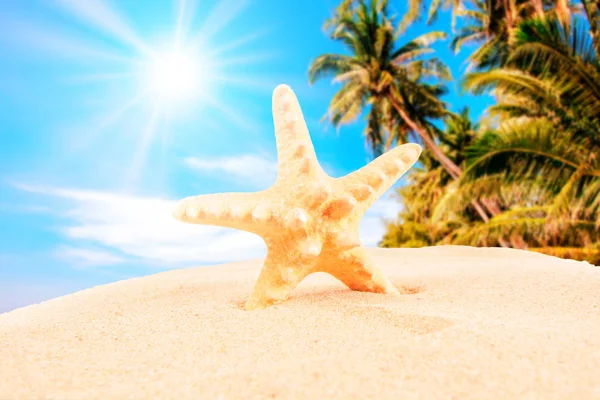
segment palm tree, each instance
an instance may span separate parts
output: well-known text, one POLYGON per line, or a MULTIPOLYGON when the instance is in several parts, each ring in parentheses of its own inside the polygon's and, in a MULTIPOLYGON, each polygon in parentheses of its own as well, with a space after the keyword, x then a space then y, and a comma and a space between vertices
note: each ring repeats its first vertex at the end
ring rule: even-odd
POLYGON ((324 77, 333 75, 342 86, 332 99, 328 113, 328 119, 335 126, 353 121, 368 108, 367 138, 373 146, 381 145, 386 125, 399 125, 401 133, 414 132, 452 176, 458 177, 461 171, 439 148, 432 137, 433 127, 431 120, 446 116, 446 108, 440 97, 446 90, 441 83, 429 83, 428 79, 433 78, 442 82, 450 78, 449 70, 441 61, 434 57, 425 58, 424 55, 432 52, 430 44, 446 36, 441 32, 429 32, 397 48, 394 21, 389 15, 386 0, 372 0, 370 6, 363 0, 346 0, 337 10, 336 14, 325 24, 331 38, 342 43, 351 54, 325 54, 318 57, 311 63, 309 70, 309 80, 311 84, 324 77))
POLYGON ((464 111, 448 120, 446 127, 447 142, 443 150, 457 162, 456 156, 464 158, 465 171, 458 181, 450 179, 446 172, 438 166, 422 170, 412 169, 408 176, 409 184, 397 191, 404 205, 397 222, 389 223, 385 234, 379 245, 383 247, 415 247, 444 244, 456 244, 482 246, 499 245, 502 238, 508 238, 514 246, 555 256, 574 258, 600 265, 600 172, 600 164, 585 148, 584 142, 567 135, 555 135, 555 126, 544 119, 526 124, 505 124, 503 128, 478 134, 468 119, 468 113, 464 111), (482 222, 468 210, 470 199, 494 196, 503 211, 486 222, 482 222))
POLYGON ((476 140, 466 153, 467 165, 454 190, 448 191, 438 203, 432 215, 432 221, 439 221, 450 213, 455 214, 468 205, 471 198, 495 195, 503 210, 486 224, 455 231, 452 241, 464 244, 479 244, 482 237, 489 239, 518 235, 525 240, 531 249, 549 254, 599 261, 600 257, 600 118, 600 63, 593 31, 574 17, 567 25, 558 13, 521 22, 516 30, 515 45, 503 68, 466 75, 464 86, 477 93, 492 89, 498 94, 499 102, 489 110, 502 118, 498 129, 489 131, 476 140))
POLYGON ((476 139, 479 131, 479 124, 473 123, 470 114, 470 109, 466 105, 459 113, 450 115, 446 120, 446 125, 444 133, 439 136, 441 144, 444 145, 444 152, 458 165, 462 166, 466 159, 465 155, 466 151, 476 139))
POLYGON ((457 54, 464 44, 479 44, 478 48, 468 57, 469 70, 487 70, 504 66, 512 50, 516 45, 515 41, 519 23, 536 18, 541 20, 547 15, 552 14, 558 17, 565 26, 570 22, 572 11, 579 11, 578 7, 570 5, 566 0, 474 0, 467 2, 463 2, 455 14, 467 23, 458 30, 451 41, 451 47, 457 54))
MULTIPOLYGON (((334 81, 343 85, 332 99, 327 116, 334 126, 351 122, 368 107, 367 139, 375 150, 382 148, 384 133, 387 126, 388 145, 392 142, 393 136, 415 133, 435 158, 453 179, 458 179, 463 170, 443 152, 434 139, 434 134, 439 131, 430 121, 449 115, 440 97, 446 90, 441 83, 450 78, 449 69, 435 57, 426 58, 422 57, 433 51, 430 46, 436 40, 446 38, 443 32, 429 32, 397 48, 396 43, 398 35, 393 18, 388 15, 387 0, 372 0, 369 8, 365 0, 345 0, 338 8, 333 17, 326 21, 324 27, 329 33, 331 38, 342 43, 351 54, 324 54, 314 60, 309 69, 309 81, 312 85, 316 80, 329 75, 335 75, 334 81), (432 78, 439 83, 429 83, 432 78)), ((475 199, 470 203, 482 219, 488 221, 488 213, 494 215, 501 212, 492 200, 481 203, 475 199)), ((405 136, 396 136, 399 143, 405 140, 405 136)), ((505 241, 501 241, 503 246, 509 246, 505 241)))
POLYGON ((507 67, 490 71, 467 74, 464 81, 465 88, 479 94, 493 88, 502 100, 489 111, 504 117, 504 121, 529 120, 544 118, 561 127, 561 131, 573 132, 576 137, 584 137, 589 150, 597 151, 600 144, 599 130, 600 122, 600 59, 592 35, 585 25, 576 20, 566 28, 559 19, 551 18, 526 21, 521 24, 517 36, 517 46, 507 61, 507 67))
POLYGON ((465 0, 432 0, 428 8, 425 0, 408 0, 407 4, 408 8, 399 26, 399 30, 402 32, 410 25, 421 19, 422 12, 426 11, 427 15, 426 23, 429 25, 434 22, 437 18, 440 9, 443 8, 447 9, 451 7, 452 15, 452 22, 451 24, 453 33, 455 31, 456 21, 458 14, 464 7, 465 0))
POLYGON ((465 20, 465 25, 458 30, 451 41, 451 48, 457 54, 463 45, 475 43, 480 45, 467 59, 470 69, 488 69, 503 65, 509 53, 509 47, 510 27, 514 18, 509 10, 500 3, 484 0, 473 1, 473 8, 468 9, 464 8, 458 11, 458 16, 465 20))
POLYGON ((469 16, 471 24, 460 30, 453 43, 456 48, 469 41, 484 43, 471 57, 472 65, 480 72, 468 74, 463 82, 466 89, 480 93, 493 89, 498 101, 489 111, 500 123, 486 128, 481 135, 463 135, 476 130, 467 119, 448 118, 444 135, 438 135, 440 147, 464 171, 457 180, 443 178, 448 175, 435 161, 424 157, 425 171, 412 171, 408 177, 411 184, 399 191, 406 205, 399 217, 401 223, 391 223, 380 245, 386 247, 434 245, 444 243, 495 246, 507 237, 513 246, 562 257, 574 258, 600 264, 600 67, 600 5, 598 1, 584 0, 580 9, 564 0, 552 1, 534 1, 478 2, 479 10, 460 10, 460 14, 469 16), (473 218, 469 210, 474 199, 491 200, 497 207, 491 218, 482 222, 473 218))
POLYGON ((571 133, 556 135, 556 126, 548 120, 541 119, 524 123, 505 124, 500 130, 487 132, 476 140, 467 153, 467 167, 460 180, 451 182, 445 193, 434 206, 431 216, 432 223, 447 221, 455 215, 460 215, 469 203, 470 199, 485 196, 496 196, 504 211, 485 223, 475 223, 455 229, 449 240, 454 244, 485 245, 492 244, 501 237, 525 241, 529 249, 559 256, 567 254, 572 258, 587 259, 593 263, 600 259, 600 164, 594 154, 590 152, 584 139, 576 137, 571 133))
POLYGON ((593 43, 595 48, 596 54, 600 54, 600 3, 596 0, 582 0, 583 6, 583 10, 589 24, 590 34, 593 43))

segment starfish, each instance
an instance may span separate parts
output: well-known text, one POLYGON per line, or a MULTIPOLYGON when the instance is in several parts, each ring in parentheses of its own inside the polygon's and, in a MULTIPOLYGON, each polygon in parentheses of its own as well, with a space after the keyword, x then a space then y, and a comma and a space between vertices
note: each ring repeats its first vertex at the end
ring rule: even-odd
POLYGON ((358 232, 360 221, 366 210, 404 174, 420 158, 421 146, 413 143, 401 145, 383 154, 362 168, 340 178, 329 177, 319 165, 299 103, 293 91, 286 85, 278 85, 273 93, 273 111, 278 159, 278 175, 275 183, 266 190, 250 193, 222 193, 187 197, 178 202, 173 216, 182 222, 229 227, 261 235, 267 246, 267 254, 253 291, 245 304, 245 310, 261 309, 286 300, 305 277, 314 272, 324 272, 333 276, 353 290, 398 295, 398 291, 374 264, 359 241, 358 232))

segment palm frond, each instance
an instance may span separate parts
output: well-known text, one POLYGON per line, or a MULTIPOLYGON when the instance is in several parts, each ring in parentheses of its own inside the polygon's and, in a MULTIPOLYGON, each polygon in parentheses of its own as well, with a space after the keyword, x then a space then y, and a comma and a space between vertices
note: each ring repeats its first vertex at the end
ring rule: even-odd
MULTIPOLYGON (((455 237, 452 243, 456 244, 478 246, 484 245, 497 244, 500 237, 509 237, 513 235, 518 235, 524 238, 529 243, 533 244, 538 243, 551 242, 552 238, 555 234, 555 227, 548 233, 547 218, 519 218, 517 219, 499 219, 471 227, 455 237)), ((594 223, 590 221, 582 220, 568 220, 560 222, 559 228, 561 236, 570 241, 576 243, 580 241, 582 237, 597 241, 599 235, 594 223)))
POLYGON ((357 60, 348 56, 336 54, 325 54, 316 58, 310 65, 308 74, 309 80, 309 84, 313 84, 318 80, 331 75, 338 75, 353 71, 356 71, 357 67, 360 68, 365 67, 357 60))
MULTIPOLYGON (((480 176, 506 171, 508 165, 517 165, 522 172, 511 174, 517 174, 523 177, 541 175, 545 174, 547 179, 554 179, 549 184, 558 184, 562 178, 571 174, 586 160, 589 153, 584 147, 571 140, 565 140, 565 137, 555 134, 554 127, 546 121, 541 120, 526 124, 514 124, 508 129, 501 131, 489 131, 484 134, 471 146, 467 150, 467 166, 462 179, 473 180, 480 176)), ((587 170, 585 174, 591 176, 600 176, 600 170, 587 170)))

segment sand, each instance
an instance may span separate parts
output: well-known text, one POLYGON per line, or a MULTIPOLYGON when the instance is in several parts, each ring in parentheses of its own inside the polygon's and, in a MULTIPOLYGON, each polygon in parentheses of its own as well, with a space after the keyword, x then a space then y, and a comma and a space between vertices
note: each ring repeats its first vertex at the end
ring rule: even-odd
POLYGON ((447 246, 421 249, 368 249, 377 263, 403 294, 399 297, 350 291, 332 277, 322 273, 309 276, 285 303, 260 311, 244 311, 241 306, 251 291, 260 270, 261 260, 172 271, 105 285, 0 315, 0 399, 270 399, 600 399, 600 267, 518 250, 447 246))

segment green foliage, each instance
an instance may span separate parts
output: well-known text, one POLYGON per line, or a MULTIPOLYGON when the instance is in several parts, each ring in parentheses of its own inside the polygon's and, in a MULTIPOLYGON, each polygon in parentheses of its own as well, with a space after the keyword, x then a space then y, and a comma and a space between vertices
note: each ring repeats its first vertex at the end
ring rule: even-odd
POLYGON ((432 44, 446 37, 443 32, 428 32, 398 47, 396 41, 397 22, 389 13, 387 0, 345 0, 336 10, 333 16, 325 22, 324 29, 327 35, 344 46, 347 54, 323 54, 314 59, 309 68, 309 83, 332 76, 333 82, 342 85, 330 103, 326 118, 335 128, 352 122, 365 112, 367 121, 365 135, 368 143, 377 156, 395 140, 402 141, 409 131, 406 120, 428 130, 433 130, 432 120, 443 117, 447 111, 445 105, 439 98, 447 91, 441 82, 451 78, 448 68, 438 58, 427 56, 433 52, 432 44), (403 109, 406 118, 399 117, 395 104, 403 109))
POLYGON ((332 38, 343 43, 351 55, 324 55, 316 59, 310 70, 311 82, 327 74, 334 75, 342 87, 332 100, 328 117, 336 127, 356 118, 368 109, 366 134, 370 144, 380 153, 396 142, 401 142, 421 129, 437 141, 428 150, 441 149, 443 157, 430 150, 422 154, 420 166, 409 171, 407 184, 397 192, 404 206, 396 221, 389 223, 380 247, 418 247, 442 244, 460 244, 476 246, 511 246, 555 256, 583 260, 600 265, 600 12, 597 1, 584 1, 579 5, 562 0, 507 1, 487 0, 409 0, 407 13, 398 25, 388 13, 386 1, 345 0, 326 25, 332 38), (466 108, 457 114, 450 113, 439 99, 445 88, 439 84, 430 84, 430 77, 441 83, 449 78, 447 68, 432 54, 431 43, 445 37, 441 32, 429 32, 398 48, 395 42, 408 25, 426 14, 428 23, 434 20, 441 9, 452 9, 453 29, 451 47, 458 52, 464 44, 478 44, 468 59, 470 69, 462 79, 462 88, 477 94, 493 92, 497 101, 489 110, 492 119, 473 123, 466 108), (465 21, 460 30, 454 31, 454 21, 457 17, 465 21), (435 119, 443 119, 445 126, 442 130, 431 123, 435 119), (459 168, 454 171, 448 168, 448 161, 459 168))

